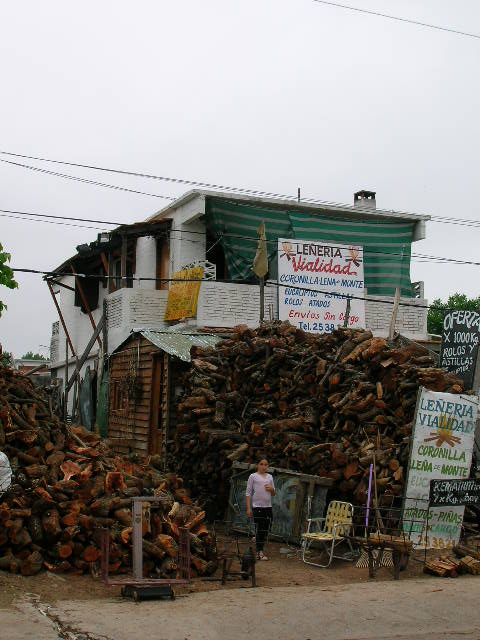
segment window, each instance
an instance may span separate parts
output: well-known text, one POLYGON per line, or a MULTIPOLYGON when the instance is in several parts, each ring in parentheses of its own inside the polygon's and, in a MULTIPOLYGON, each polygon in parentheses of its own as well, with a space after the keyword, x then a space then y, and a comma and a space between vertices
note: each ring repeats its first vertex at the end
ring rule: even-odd
POLYGON ((156 287, 157 290, 168 290, 169 286, 169 282, 161 279, 169 278, 170 247, 168 239, 162 238, 157 240, 156 247, 156 287))
POLYGON ((221 243, 212 234, 207 231, 206 244, 207 242, 206 259, 210 262, 216 265, 216 276, 218 280, 229 279, 229 274, 224 251, 221 243))
POLYGON ((112 410, 121 413, 125 413, 128 405, 128 395, 126 387, 123 380, 112 380, 113 392, 113 397, 112 410))
POLYGON ((90 278, 78 276, 78 283, 75 279, 75 300, 74 302, 75 306, 79 307, 83 313, 87 313, 87 309, 83 301, 79 288, 79 283, 87 304, 91 312, 98 307, 99 293, 99 280, 95 277, 90 278))

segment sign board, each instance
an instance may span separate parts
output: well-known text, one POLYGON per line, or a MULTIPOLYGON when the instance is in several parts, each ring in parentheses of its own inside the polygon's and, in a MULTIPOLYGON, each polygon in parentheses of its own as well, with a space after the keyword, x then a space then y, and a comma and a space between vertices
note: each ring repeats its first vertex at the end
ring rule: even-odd
POLYGON ((466 389, 472 389, 480 335, 480 313, 474 311, 456 310, 445 313, 443 327, 440 360, 441 366, 449 371, 454 372, 463 379, 466 389))
POLYGON ((480 505, 480 479, 469 479, 465 480, 431 480, 430 485, 430 507, 439 506, 478 505, 480 505))
POLYGON ((279 319, 288 321, 299 328, 312 333, 330 333, 338 327, 344 325, 348 297, 351 295, 348 328, 365 328, 364 274, 363 246, 343 246, 304 240, 278 239, 279 319))
POLYGON ((179 320, 196 316, 199 293, 204 270, 203 267, 196 267, 173 273, 172 280, 184 280, 184 282, 175 281, 170 283, 169 292, 164 318, 164 320, 179 320))
POLYGON ((458 542, 463 520, 464 506, 442 506, 429 508, 430 488, 430 480, 465 480, 469 478, 472 457, 478 398, 474 396, 468 396, 429 391, 423 388, 419 392, 412 436, 403 518, 403 529, 413 541, 415 547, 438 548, 450 548, 458 542))

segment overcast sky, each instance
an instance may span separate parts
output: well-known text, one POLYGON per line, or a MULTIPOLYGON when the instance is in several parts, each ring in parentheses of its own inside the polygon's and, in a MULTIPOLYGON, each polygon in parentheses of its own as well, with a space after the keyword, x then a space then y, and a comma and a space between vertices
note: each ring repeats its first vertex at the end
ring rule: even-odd
MULTIPOLYGON (((291 194, 301 185, 303 196, 352 204, 354 191, 363 188, 377 191, 377 207, 479 220, 478 190, 480 117, 480 41, 302 0, 158 0, 77 2, 20 0, 3 4, 0 31, 1 98, 0 103, 1 150, 291 194)), ((163 206, 163 200, 86 185, 0 163, 0 208, 128 222, 144 219, 163 206)), ((0 320, 0 342, 18 357, 28 350, 38 351, 50 343, 51 323, 58 319, 46 286, 39 275, 18 275, 19 291, 0 290, 0 297, 9 307, 0 320)), ((0 218, 0 239, 16 267, 51 269, 74 253, 77 244, 95 239, 97 230, 0 218)), ((476 0, 347 0, 352 5, 480 34, 480 3, 476 0)), ((428 300, 460 291, 479 296, 478 267, 412 262, 412 280, 424 280, 428 300)), ((426 240, 415 244, 414 251, 430 255, 479 260, 480 229, 428 223, 426 240)), ((59 171, 163 195, 179 195, 189 187, 32 162, 59 171)))

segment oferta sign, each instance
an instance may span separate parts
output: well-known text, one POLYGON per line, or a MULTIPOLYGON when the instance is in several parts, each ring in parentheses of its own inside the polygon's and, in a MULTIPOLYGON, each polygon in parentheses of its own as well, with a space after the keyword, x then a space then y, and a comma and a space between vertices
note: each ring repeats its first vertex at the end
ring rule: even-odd
POLYGON ((480 312, 465 310, 455 310, 445 314, 443 326, 440 360, 441 367, 453 372, 463 379, 466 389, 472 389, 480 337, 480 312))
POLYGON ((458 542, 463 519, 464 507, 445 506, 429 508, 430 480, 439 480, 468 479, 471 465, 478 400, 477 396, 468 396, 429 391, 422 388, 419 393, 412 437, 403 519, 403 528, 410 536, 416 547, 439 548, 450 548, 458 542))

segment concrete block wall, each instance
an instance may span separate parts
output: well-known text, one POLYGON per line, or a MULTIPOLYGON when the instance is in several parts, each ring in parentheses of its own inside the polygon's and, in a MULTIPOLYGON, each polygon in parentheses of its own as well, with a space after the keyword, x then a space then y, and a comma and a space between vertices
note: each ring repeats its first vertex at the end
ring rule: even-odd
POLYGON ((126 339, 133 328, 147 327, 152 328, 165 328, 168 324, 163 320, 168 297, 168 291, 164 290, 136 289, 123 288, 111 294, 107 298, 108 349, 110 353, 114 350, 126 339))
POLYGON ((52 324, 52 331, 50 343, 50 362, 57 362, 59 359, 59 326, 61 322, 57 321, 52 324))
MULTIPOLYGON (((412 339, 423 340, 427 339, 427 309, 421 307, 426 307, 428 303, 426 299, 412 298, 400 298, 400 304, 397 317, 396 326, 396 331, 412 339)), ((366 326, 377 336, 384 337, 388 335, 393 307, 393 298, 381 296, 366 296, 366 326), (389 303, 380 302, 384 300, 389 303)))
MULTIPOLYGON (((201 287, 197 311, 197 326, 214 327, 232 327, 239 324, 246 324, 251 327, 257 327, 259 323, 259 306, 260 302, 259 287, 255 285, 224 283, 213 281, 203 281, 201 287)), ((278 304, 276 287, 266 287, 264 300, 265 318, 269 319, 269 305, 273 303, 273 312, 274 318, 278 318, 278 304)))
MULTIPOLYGON (((246 324, 252 327, 259 326, 259 288, 255 285, 241 285, 211 281, 202 282, 197 312, 197 322, 198 326, 232 327, 238 324, 246 324)), ((427 309, 421 308, 427 305, 427 301, 423 299, 401 298, 400 302, 409 306, 400 305, 397 317, 396 327, 397 331, 412 339, 423 340, 427 338, 427 309)), ((366 296, 366 326, 377 336, 384 337, 388 335, 393 305, 393 298, 377 296, 366 296)), ((269 303, 273 304, 274 318, 278 318, 278 309, 277 290, 273 287, 265 287, 265 319, 269 318, 269 303)))

